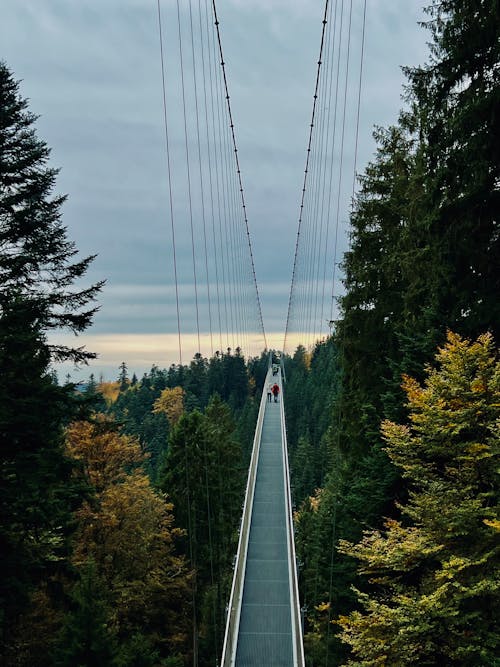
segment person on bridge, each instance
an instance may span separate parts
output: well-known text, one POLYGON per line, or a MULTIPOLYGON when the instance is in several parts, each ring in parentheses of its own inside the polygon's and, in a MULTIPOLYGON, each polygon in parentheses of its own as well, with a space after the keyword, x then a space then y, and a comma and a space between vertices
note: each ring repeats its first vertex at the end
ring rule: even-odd
POLYGON ((278 400, 278 395, 280 391, 279 385, 275 383, 272 387, 272 389, 271 390, 274 397, 274 402, 276 403, 278 400))

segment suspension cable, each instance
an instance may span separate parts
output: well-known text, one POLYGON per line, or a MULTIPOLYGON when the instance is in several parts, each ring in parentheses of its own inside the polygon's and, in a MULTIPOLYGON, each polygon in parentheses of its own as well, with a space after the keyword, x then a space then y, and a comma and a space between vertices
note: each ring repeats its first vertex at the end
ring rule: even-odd
POLYGON ((182 366, 182 350, 181 337, 180 314, 177 268, 176 245, 175 228, 173 206, 173 201, 172 180, 170 154, 169 131, 166 96, 166 80, 164 58, 163 39, 160 0, 157 0, 157 5, 159 32, 160 52, 162 83, 163 109, 164 129, 167 166, 169 194, 170 215, 173 256, 173 264, 175 288, 177 324, 178 341, 179 365, 182 366))
POLYGON ((239 187, 241 196, 241 203, 243 210, 243 214, 252 270, 259 321, 264 342, 265 350, 267 350, 267 341, 264 327, 261 304, 256 275, 255 266, 247 216, 245 200, 240 166, 232 113, 224 58, 223 54, 219 24, 215 0, 212 0, 212 4, 214 17, 214 23, 216 27, 220 58, 220 62, 222 69, 231 133, 239 187))
POLYGON ((295 247, 291 284, 289 297, 288 308, 283 346, 283 350, 286 350, 286 345, 290 322, 292 296, 294 289, 297 266, 297 261, 301 231, 303 213, 310 157, 313 133, 317 102, 320 77, 320 72, 322 61, 328 12, 329 0, 325 0, 325 6, 322 24, 322 29, 320 49, 317 65, 316 81, 313 99, 313 104, 306 157, 306 162, 305 166, 299 215, 298 228, 295 247))
POLYGON ((203 237, 203 241, 205 264, 205 273, 207 294, 210 343, 211 355, 213 356, 214 349, 213 344, 212 315, 212 309, 210 289, 210 281, 208 263, 208 252, 205 207, 205 192, 202 161, 199 114, 197 77, 196 70, 195 47, 192 6, 190 1, 189 6, 189 17, 191 44, 191 49, 193 65, 193 80, 195 107, 196 127, 200 189, 203 237))
POLYGON ((339 177, 337 195, 336 218, 336 224, 335 243, 333 269, 332 282, 332 292, 330 316, 330 320, 333 320, 333 314, 335 294, 335 284, 337 261, 337 244, 339 224, 339 220, 340 200, 343 170, 344 150, 345 129, 347 94, 350 57, 351 31, 352 21, 352 0, 350 0, 350 7, 348 29, 348 36, 344 90, 342 125, 340 154, 339 177))
MULTIPOLYGON (((361 46, 357 101, 355 135, 355 144, 352 187, 351 207, 354 203, 354 195, 356 176, 358 143, 359 135, 359 123, 360 115, 364 58, 365 35, 366 19, 366 0, 364 0, 363 7, 361 46)), ((329 597, 327 641, 325 666, 328 662, 329 648, 328 649, 330 631, 332 610, 331 610, 334 560, 336 549, 336 526, 337 510, 339 494, 339 486, 337 483, 335 490, 332 524, 332 533, 329 580, 329 597)), ((340 466, 340 434, 342 419, 342 406, 344 391, 344 381, 341 373, 339 380, 339 390, 337 414, 335 461, 337 472, 337 476, 340 466)), ((346 334, 346 330, 344 325, 340 338, 339 345, 339 358, 343 359, 345 352, 346 334)), ((350 249, 351 245, 351 237, 349 236, 348 248, 350 249)), ((352 10, 352 0, 351 1, 351 12, 352 10)))
POLYGON ((189 208, 189 212, 191 235, 191 244, 193 267, 196 319, 198 346, 198 352, 202 351, 201 350, 200 329, 199 316, 198 291, 197 284, 196 257, 195 252, 194 229, 193 208, 192 203, 191 180, 189 152, 187 124, 187 116, 184 71, 182 41, 182 36, 179 0, 177 0, 177 18, 178 28, 179 50, 181 79, 182 101, 184 124, 184 131, 186 162, 189 208))

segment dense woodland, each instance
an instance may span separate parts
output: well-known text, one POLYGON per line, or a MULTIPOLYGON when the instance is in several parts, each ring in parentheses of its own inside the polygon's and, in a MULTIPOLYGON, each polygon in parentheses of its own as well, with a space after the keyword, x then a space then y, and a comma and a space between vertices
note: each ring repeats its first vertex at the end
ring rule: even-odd
MULTIPOLYGON (((495 341, 500 337, 498 209, 499 205, 500 11, 495 1, 441 0, 429 10, 430 63, 407 71, 406 108, 395 127, 376 129, 378 151, 362 176, 351 219, 351 246, 344 258, 345 291, 333 335, 310 351, 300 347, 284 360, 287 427, 294 502, 300 591, 304 614, 307 665, 497 665, 499 652, 496 616, 499 600, 498 482, 500 371, 495 341)), ((57 171, 49 166, 49 147, 35 135, 35 120, 8 66, 0 64, 0 542, 0 656, 5 666, 152 666, 216 665, 220 655, 249 455, 268 355, 246 360, 240 350, 228 350, 207 360, 198 354, 188 366, 154 367, 141 378, 129 375, 124 361, 113 383, 90 381, 83 393, 70 383, 59 384, 54 370, 62 359, 84 364, 93 353, 50 344, 50 331, 64 328, 80 334, 91 325, 101 284, 84 284, 91 256, 80 260, 61 220, 64 198, 54 194, 57 171)))
POLYGON ((491 665, 498 664, 498 578, 498 433, 499 368, 494 349, 500 333, 499 203, 500 14, 498 3, 444 0, 429 8, 430 64, 407 70, 406 109, 395 127, 376 129, 377 153, 362 176, 351 219, 351 245, 343 260, 346 290, 334 335, 310 352, 300 349, 287 362, 287 418, 296 506, 296 534, 301 593, 306 615, 305 643, 308 665, 491 665))

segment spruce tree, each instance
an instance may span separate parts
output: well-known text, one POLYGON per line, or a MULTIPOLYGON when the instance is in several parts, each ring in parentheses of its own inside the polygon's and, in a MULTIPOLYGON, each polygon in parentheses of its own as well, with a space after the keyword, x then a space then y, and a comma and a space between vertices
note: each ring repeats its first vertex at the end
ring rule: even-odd
POLYGON ((433 285, 438 308, 446 326, 465 335, 475 336, 488 329, 498 338, 500 327, 500 309, 498 295, 500 288, 498 223, 500 163, 500 130, 498 109, 500 104, 500 43, 499 36, 500 10, 498 2, 490 0, 441 0, 428 7, 431 55, 428 65, 405 70, 409 79, 408 96, 413 111, 405 121, 419 134, 426 173, 427 209, 421 217, 421 238, 436 247, 440 280, 433 285))
POLYGON ((126 362, 122 361, 119 368, 120 371, 118 379, 119 387, 120 392, 123 392, 127 390, 129 385, 128 370, 126 362))
POLYGON ((344 640, 350 644, 355 656, 348 665, 495 665, 498 657, 497 612, 500 594, 497 574, 500 556, 498 537, 499 490, 497 464, 500 447, 498 428, 500 413, 500 367, 491 335, 482 335, 474 343, 449 333, 447 343, 436 356, 438 367, 429 371, 424 386, 406 376, 404 384, 410 410, 410 426, 384 422, 383 429, 389 456, 410 485, 409 501, 402 505, 403 520, 387 519, 384 531, 367 531, 359 544, 342 543, 342 550, 359 560, 361 572, 369 577, 373 585, 367 592, 357 592, 363 609, 340 619, 344 640))
POLYGON ((18 84, 4 63, 0 62, 0 374, 2 381, 0 388, 0 548, 3 558, 0 580, 0 643, 9 641, 9 633, 26 604, 32 590, 55 571, 66 554, 70 513, 76 501, 76 490, 71 480, 71 464, 63 452, 62 426, 74 402, 71 386, 59 387, 52 380, 50 363, 55 360, 71 360, 77 364, 95 356, 81 348, 50 344, 46 336, 51 330, 63 328, 78 334, 90 324, 96 308, 88 306, 101 288, 101 282, 86 288, 76 284, 84 275, 93 257, 77 260, 75 244, 67 239, 66 230, 61 221, 61 208, 66 197, 53 194, 57 170, 48 166, 50 151, 45 142, 37 138, 34 126, 37 117, 29 111, 27 101, 20 96, 18 84))
POLYGON ((116 653, 116 639, 110 627, 110 606, 106 598, 106 585, 99 576, 95 563, 90 559, 81 570, 81 576, 72 592, 72 608, 66 619, 59 643, 54 656, 54 664, 58 667, 71 667, 75 665, 91 665, 95 667, 108 667, 114 663, 113 658, 116 653))

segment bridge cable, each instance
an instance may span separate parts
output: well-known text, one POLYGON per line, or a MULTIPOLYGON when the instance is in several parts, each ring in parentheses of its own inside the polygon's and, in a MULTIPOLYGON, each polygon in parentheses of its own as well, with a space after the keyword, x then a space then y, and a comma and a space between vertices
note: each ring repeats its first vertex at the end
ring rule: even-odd
MULTIPOLYGON (((236 303, 241 302, 240 293, 240 281, 239 274, 237 269, 238 265, 236 261, 236 248, 239 244, 235 244, 235 230, 231 224, 229 231, 229 239, 231 243, 232 251, 232 267, 234 282, 234 286, 236 289, 236 303)), ((229 108, 227 108, 229 121, 226 127, 226 137, 228 141, 226 145, 228 150, 226 157, 228 158, 226 165, 228 170, 231 159, 231 153, 234 152, 234 155, 237 159, 237 151, 234 151, 234 143, 230 131, 234 133, 234 126, 232 122, 231 116, 229 116, 229 108), (231 143, 233 147, 231 150, 231 143)), ((237 168, 234 173, 235 189, 231 188, 232 197, 230 202, 232 214, 236 221, 240 218, 235 214, 237 207, 237 202, 236 191, 239 190, 241 195, 242 189, 236 178, 239 166, 237 163, 237 168)), ((238 319, 241 319, 240 314, 237 312, 238 319)), ((221 65, 224 59, 221 56, 221 65)), ((242 213, 245 214, 245 209, 242 209, 242 213)), ((228 94, 226 90, 226 99, 228 98, 228 94)), ((238 246, 242 249, 242 243, 238 246)))
MULTIPOLYGON (((351 205, 351 216, 354 206, 354 195, 356 179, 357 159, 362 86, 365 44, 366 14, 366 0, 364 0, 363 5, 362 30, 357 103, 355 133, 355 144, 353 174, 351 205)), ((336 550, 335 546, 336 542, 336 519, 338 502, 339 484, 335 486, 335 493, 333 513, 330 567, 329 580, 329 601, 328 622, 325 665, 328 666, 329 649, 328 648, 331 622, 331 609, 334 559, 336 550)), ((339 380, 338 413, 336 435, 335 459, 337 474, 340 468, 340 438, 343 392, 342 372, 339 380)), ((339 349, 339 358, 342 359, 344 355, 346 339, 345 325, 341 333, 339 349)), ((349 234, 349 250, 351 246, 351 237, 349 234)), ((352 12, 352 0, 351 1, 351 14, 352 12)))
MULTIPOLYGON (((328 97, 328 123, 330 123, 332 97, 334 74, 335 71, 335 88, 334 107, 331 142, 331 153, 329 169, 329 175, 327 215, 329 220, 331 205, 331 197, 334 156, 336 133, 337 106, 340 53, 342 26, 342 21, 339 25, 338 14, 338 0, 335 0, 334 9, 330 9, 330 26, 333 22, 332 32, 330 42, 331 46, 329 51, 328 58, 331 62, 328 97), (338 44, 339 49, 337 63, 337 67, 335 67, 336 50, 338 44)), ((330 224, 326 225, 323 263, 322 302, 321 321, 323 321, 323 316, 324 300, 326 281, 326 267, 328 251, 329 234, 330 224)), ((314 586, 313 601, 317 600, 319 581, 319 555, 315 554, 314 570, 315 574, 314 579, 314 586)), ((328 140, 330 139, 330 135, 328 131, 328 140)), ((304 603, 306 606, 306 599, 304 603)))
POLYGON ((220 58, 220 62, 223 75, 224 86, 226 94, 227 108, 229 117, 232 141, 240 191, 245 224, 245 228, 252 270, 259 321, 266 351, 267 349, 267 341, 263 321, 261 304, 256 275, 255 266, 247 216, 245 199, 244 194, 237 146, 234 128, 234 124, 231 107, 224 59, 223 54, 217 9, 215 0, 212 0, 212 4, 214 19, 214 23, 216 27, 220 58))
POLYGON ((212 223, 213 242, 218 296, 222 301, 222 310, 219 301, 219 322, 224 324, 220 329, 220 352, 222 353, 224 347, 222 334, 225 330, 227 344, 228 338, 228 327, 227 300, 224 264, 224 246, 222 241, 221 222, 221 188, 220 184, 221 178, 219 167, 220 142, 217 142, 216 123, 216 117, 219 113, 219 98, 215 94, 215 103, 213 94, 216 90, 217 78, 215 37, 210 28, 211 24, 209 14, 208 3, 205 2, 205 14, 207 29, 207 48, 209 65, 208 65, 210 81, 210 104, 212 125, 211 126, 215 156, 214 160, 215 168, 215 178, 217 209, 217 214, 212 213, 212 223), (219 277, 222 277, 222 290, 219 290, 219 277), (216 249, 220 248, 220 252, 216 249))
MULTIPOLYGON (((221 165, 223 176, 224 214, 224 237, 221 236, 221 241, 226 249, 227 289, 230 321, 230 347, 235 348, 235 323, 236 319, 235 312, 234 296, 232 286, 232 270, 233 248, 231 230, 231 206, 230 175, 230 159, 228 155, 231 150, 228 140, 224 115, 225 107, 220 109, 219 122, 219 128, 221 143, 221 165)), ((224 98, 223 83, 220 68, 217 69, 218 82, 220 86, 220 99, 224 98)))
POLYGON ((213 356, 214 349, 213 344, 212 318, 211 305, 210 282, 208 263, 208 254, 206 224, 205 203, 205 193, 202 162, 199 115, 198 93, 194 39, 192 4, 189 1, 189 16, 192 58, 193 64, 193 81, 195 106, 196 128, 199 172, 201 208, 202 216, 203 240, 204 248, 205 268, 208 308, 210 343, 211 355, 213 356))
POLYGON ((348 80, 349 71, 352 17, 352 0, 350 0, 350 6, 348 30, 348 38, 346 60, 346 66, 344 90, 341 138, 340 154, 339 175, 337 194, 336 217, 334 257, 332 279, 332 292, 330 316, 330 321, 333 321, 333 316, 335 293, 335 283, 337 263, 337 254, 338 232, 340 224, 339 222, 340 200, 343 170, 344 150, 345 128, 348 80))
POLYGON ((181 22, 179 0, 176 0, 178 29, 181 82, 184 127, 184 132, 188 190, 189 212, 191 235, 191 244, 193 267, 193 272, 195 299, 196 319, 198 346, 198 353, 201 349, 198 296, 196 264, 193 213, 191 185, 191 178, 188 139, 186 104, 184 72, 181 22))
POLYGON ((330 212, 326 205, 327 184, 329 171, 328 166, 328 151, 331 146, 330 170, 333 170, 333 160, 335 141, 335 125, 331 123, 332 115, 330 111, 332 102, 332 97, 334 73, 334 63, 336 40, 338 0, 335 0, 335 11, 330 5, 329 38, 330 47, 327 57, 327 90, 325 104, 328 111, 327 118, 325 160, 325 168, 323 176, 320 214, 321 220, 320 243, 317 265, 316 278, 315 301, 314 317, 318 327, 315 331, 314 340, 322 333, 324 292, 325 282, 321 283, 321 269, 326 260, 329 234, 329 216, 330 212), (320 290, 320 284, 322 284, 321 299, 318 304, 320 290))
MULTIPOLYGON (((217 245, 215 239, 215 217, 214 194, 214 187, 212 173, 212 158, 210 138, 210 132, 208 116, 208 103, 206 75, 205 46, 203 36, 204 32, 203 27, 201 0, 198 0, 198 6, 201 48, 202 69, 203 75, 204 107, 208 164, 208 168, 210 199, 211 223, 214 257, 214 264, 216 295, 219 335, 219 346, 222 350, 222 328, 220 299, 219 282, 217 245)), ((210 50, 208 30, 208 21, 207 23, 207 52, 210 57, 210 50)), ((209 68, 210 78, 210 89, 213 96, 212 85, 212 72, 209 68)), ((212 100, 212 109, 213 107, 213 98, 212 100)))
MULTIPOLYGON (((309 326, 312 336, 312 341, 316 340, 317 328, 317 318, 319 283, 319 269, 324 227, 324 191, 325 187, 330 115, 327 111, 326 103, 327 99, 328 85, 330 78, 330 60, 328 47, 322 75, 322 87, 325 91, 325 101, 321 108, 318 154, 318 160, 319 166, 314 209, 314 215, 315 221, 313 243, 313 262, 311 268, 311 284, 313 292, 310 297, 309 308, 309 326)), ((328 19, 326 40, 327 46, 331 41, 329 37, 331 30, 331 20, 328 19)))
POLYGON ((160 52, 162 82, 163 112, 165 140, 168 180, 171 229, 173 253, 173 264, 175 288, 177 324, 178 341, 179 365, 182 366, 182 353, 179 298, 176 249, 175 223, 174 220, 173 203, 172 180, 170 154, 169 131, 166 96, 166 81, 164 57, 163 39, 160 0, 157 0, 157 5, 159 32, 160 52))
MULTIPOLYGON (((339 89, 342 35, 343 13, 343 0, 342 0, 341 15, 338 33, 338 51, 336 72, 335 79, 335 91, 334 114, 331 159, 329 173, 328 201, 327 210, 329 219, 331 214, 332 197, 333 189, 333 177, 334 171, 333 167, 335 154, 335 149, 337 129, 338 95, 339 89)), ((330 224, 327 229, 323 267, 322 301, 321 318, 321 322, 324 322, 325 295, 327 279, 327 251, 329 240, 330 224)), ((337 23, 338 0, 336 0, 335 7, 335 23, 337 23)))
POLYGON ((329 3, 329 0, 325 0, 325 5, 321 38, 320 50, 317 64, 317 68, 315 88, 313 99, 313 104, 306 157, 306 162, 305 166, 301 199, 299 211, 299 215, 298 228, 295 247, 292 275, 284 337, 283 350, 286 350, 286 344, 290 323, 291 307, 297 270, 297 264, 299 245, 304 209, 304 205, 310 157, 313 133, 316 111, 321 67, 324 47, 329 3))

